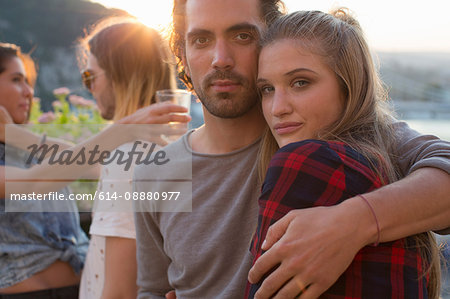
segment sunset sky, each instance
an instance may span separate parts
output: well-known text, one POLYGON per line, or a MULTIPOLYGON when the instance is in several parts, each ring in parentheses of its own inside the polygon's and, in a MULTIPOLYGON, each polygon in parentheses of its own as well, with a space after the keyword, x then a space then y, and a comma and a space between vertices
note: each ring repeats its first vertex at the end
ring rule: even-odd
MULTIPOLYGON (((394 51, 411 51, 450 52, 450 19, 448 15, 450 11, 450 0, 380 0, 376 1, 358 0, 312 0, 308 1, 298 0, 284 0, 289 11, 305 9, 312 9, 326 11, 335 6, 346 6, 354 12, 366 32, 370 44, 375 50, 394 51)), ((92 0, 108 7, 114 7, 122 9, 137 17, 146 24, 153 27, 159 27, 167 25, 170 20, 172 0, 92 0)))

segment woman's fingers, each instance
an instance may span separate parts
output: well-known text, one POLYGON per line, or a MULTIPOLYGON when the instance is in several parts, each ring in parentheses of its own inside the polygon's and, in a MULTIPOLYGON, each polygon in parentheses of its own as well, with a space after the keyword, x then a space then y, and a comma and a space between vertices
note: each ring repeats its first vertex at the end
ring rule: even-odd
POLYGON ((266 251, 255 263, 249 272, 248 279, 251 283, 255 283, 259 281, 268 271, 274 267, 279 263, 281 263, 282 259, 277 253, 276 250, 270 250, 285 234, 288 227, 293 217, 291 212, 289 213, 269 227, 266 237, 262 245, 262 249, 266 251))
POLYGON ((166 146, 169 143, 166 140, 161 137, 156 137, 151 140, 148 141, 152 141, 150 142, 154 143, 162 147, 166 146))
POLYGON ((327 290, 327 287, 324 287, 318 284, 312 284, 307 288, 305 292, 301 292, 303 293, 298 297, 296 298, 301 299, 313 299, 317 298, 327 290))
POLYGON ((138 110, 134 113, 130 115, 123 118, 116 123, 121 124, 162 124, 172 122, 181 122, 185 123, 190 121, 191 117, 187 113, 188 109, 182 106, 169 103, 156 103, 138 110))
POLYGON ((188 115, 180 114, 162 114, 164 115, 153 116, 149 116, 149 118, 145 124, 156 124, 160 125, 172 123, 181 123, 185 124, 189 122, 192 118, 188 115))
POLYGON ((151 112, 155 114, 159 114, 176 113, 187 113, 188 109, 185 107, 178 105, 170 103, 158 103, 148 106, 148 107, 151 112))
MULTIPOLYGON (((271 298, 281 289, 283 289, 283 286, 288 284, 293 274, 282 264, 281 264, 268 275, 264 280, 261 286, 255 295, 255 298, 260 299, 271 298)), ((270 249, 260 257, 260 259, 266 255, 270 253, 270 249)), ((289 298, 287 297, 275 297, 278 298, 289 298)), ((270 259, 276 258, 278 257, 270 257, 270 259)))
POLYGON ((192 119, 189 115, 181 114, 169 114, 168 116, 169 120, 168 122, 186 123, 190 121, 192 119))
POLYGON ((306 280, 302 279, 297 276, 295 276, 285 285, 281 288, 273 298, 276 299, 298 298, 302 298, 301 295, 305 294, 305 293, 307 289, 306 280))

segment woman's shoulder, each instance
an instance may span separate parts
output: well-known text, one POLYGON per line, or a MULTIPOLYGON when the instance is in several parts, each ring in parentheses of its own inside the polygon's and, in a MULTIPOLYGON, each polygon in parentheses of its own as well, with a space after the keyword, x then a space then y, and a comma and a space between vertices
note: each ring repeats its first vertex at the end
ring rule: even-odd
POLYGON ((343 160, 339 157, 346 156, 353 157, 357 159, 363 159, 364 161, 364 156, 355 149, 349 145, 343 142, 335 141, 327 141, 311 139, 291 143, 284 146, 279 149, 276 154, 283 153, 288 153, 306 156, 310 156, 312 155, 319 156, 323 155, 328 158, 336 158, 339 160, 343 160))
POLYGON ((373 169, 373 165, 366 156, 353 147, 343 142, 335 141, 328 141, 310 139, 291 143, 279 149, 272 159, 271 165, 285 165, 294 162, 300 167, 315 168, 319 168, 323 171, 327 170, 331 171, 338 168, 344 167, 346 171, 355 171, 373 180, 377 177, 373 169))
POLYGON ((264 187, 268 190, 274 187, 280 178, 291 183, 289 190, 293 192, 309 192, 308 194, 316 194, 310 198, 322 194, 323 190, 339 190, 344 196, 340 200, 375 189, 381 186, 379 178, 368 159, 363 155, 346 143, 334 141, 310 140, 298 141, 282 147, 273 157, 270 163, 263 189, 264 187))

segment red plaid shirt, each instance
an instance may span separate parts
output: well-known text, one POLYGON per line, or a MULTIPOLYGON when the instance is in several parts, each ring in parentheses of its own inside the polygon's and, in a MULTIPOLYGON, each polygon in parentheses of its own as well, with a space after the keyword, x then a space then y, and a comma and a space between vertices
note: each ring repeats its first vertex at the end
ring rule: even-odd
MULTIPOLYGON (((261 245, 266 236, 268 228, 291 210, 321 206, 329 206, 338 204, 346 199, 374 190, 382 186, 380 179, 371 168, 367 159, 344 143, 307 140, 301 142, 293 143, 281 148, 272 159, 262 189, 262 193, 259 200, 260 208, 257 231, 252 241, 251 250, 256 260, 262 255, 261 245)), ((376 299, 395 298, 411 299, 416 298, 427 298, 426 280, 421 271, 422 260, 411 237, 392 242, 382 243, 377 246, 366 246, 359 251, 350 266, 339 278, 336 283, 323 294, 320 298, 372 298, 376 299)), ((252 298, 263 281, 248 288, 248 297, 252 298)))

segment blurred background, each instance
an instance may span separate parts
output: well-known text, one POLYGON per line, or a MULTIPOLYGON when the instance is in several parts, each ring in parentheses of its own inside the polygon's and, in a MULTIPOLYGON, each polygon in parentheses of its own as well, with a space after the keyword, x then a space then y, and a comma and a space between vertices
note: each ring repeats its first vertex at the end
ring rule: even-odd
MULTIPOLYGON (((389 89, 390 99, 400 119, 406 120, 412 127, 421 132, 437 135, 443 139, 450 140, 450 19, 447 14, 450 9, 450 0, 432 0, 428 1, 412 0, 388 0, 368 1, 346 0, 337 1, 329 0, 302 1, 296 0, 285 0, 288 10, 312 9, 326 11, 337 6, 346 6, 352 10, 361 24, 374 51, 375 57, 383 80, 389 89)), ((39 65, 39 73, 35 95, 41 99, 40 104, 43 111, 53 110, 52 103, 56 100, 52 90, 62 87, 70 88, 71 93, 88 98, 93 98, 82 87, 76 56, 77 39, 83 36, 84 30, 102 18, 113 15, 133 15, 144 23, 157 29, 164 30, 170 21, 172 0, 99 0, 95 1, 81 0, 0 0, 0 41, 19 44, 25 52, 30 52, 39 65)), ((202 124, 201 105, 197 103, 192 106, 193 128, 202 124)), ((449 247, 444 253, 447 263, 450 258, 449 247)), ((450 239, 442 236, 439 241, 445 245, 450 239)), ((450 299, 450 291, 444 292, 443 298, 450 299)), ((449 288, 448 271, 444 288, 449 288)))

